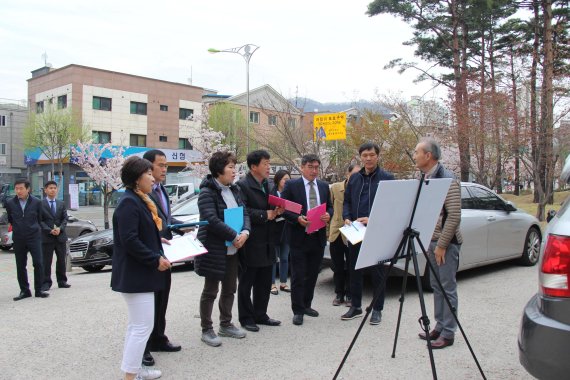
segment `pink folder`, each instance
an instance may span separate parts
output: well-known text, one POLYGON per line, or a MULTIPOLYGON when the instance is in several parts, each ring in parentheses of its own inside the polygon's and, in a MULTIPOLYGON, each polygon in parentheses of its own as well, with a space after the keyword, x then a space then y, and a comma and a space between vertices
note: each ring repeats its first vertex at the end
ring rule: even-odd
POLYGON ((281 207, 288 211, 290 211, 297 214, 301 214, 301 212, 302 206, 299 204, 282 198, 271 195, 269 195, 269 204, 277 207, 281 207))
POLYGON ((324 204, 319 205, 308 211, 306 217, 310 224, 306 229, 306 233, 309 234, 318 230, 326 226, 326 223, 319 218, 326 213, 326 203, 322 203, 324 204))

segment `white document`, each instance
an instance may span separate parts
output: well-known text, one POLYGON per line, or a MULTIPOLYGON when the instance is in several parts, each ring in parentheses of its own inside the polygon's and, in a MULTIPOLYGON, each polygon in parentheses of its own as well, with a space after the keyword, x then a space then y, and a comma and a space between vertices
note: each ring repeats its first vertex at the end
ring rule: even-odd
POLYGON ((170 242, 170 244, 163 243, 162 245, 166 258, 171 262, 183 261, 192 257, 207 253, 206 249, 199 240, 197 240, 191 233, 187 233, 181 236, 177 234, 170 242))
POLYGON ((350 243, 354 245, 359 243, 363 241, 364 237, 365 237, 366 227, 362 222, 355 221, 348 225, 345 225, 339 229, 342 234, 350 243))
MULTIPOLYGON (((378 186, 367 227, 368 232, 362 244, 355 268, 358 269, 375 265, 393 258, 409 224, 420 180, 392 180, 390 181, 381 181, 378 186)), ((424 247, 428 247, 445 199, 452 181, 449 177, 440 179, 432 179, 425 181, 422 187, 413 223, 411 227, 419 233, 419 238, 424 247)), ((421 252, 418 242, 415 241, 416 251, 421 252)))

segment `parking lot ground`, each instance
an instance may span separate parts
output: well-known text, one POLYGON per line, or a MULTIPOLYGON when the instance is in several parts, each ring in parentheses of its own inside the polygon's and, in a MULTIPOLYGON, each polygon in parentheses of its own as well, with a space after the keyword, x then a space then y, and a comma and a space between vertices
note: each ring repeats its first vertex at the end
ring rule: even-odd
MULTIPOLYGON (((340 316, 347 308, 331 306, 334 290, 331 271, 325 268, 320 274, 313 306, 321 315, 317 318, 305 317, 304 326, 294 326, 291 321, 290 299, 285 292, 270 298, 269 315, 284 322, 280 327, 262 327, 259 333, 251 333, 243 340, 223 338, 222 347, 212 348, 201 342, 198 306, 203 279, 187 268, 175 268, 167 318, 167 334, 175 342, 183 346, 182 352, 173 353, 155 353, 156 367, 163 369, 163 379, 331 379, 362 320, 341 321, 340 316)), ((11 299, 18 294, 13 252, 1 252, 0 257, 0 334, 3 342, 0 358, 0 379, 121 379, 120 364, 127 319, 127 308, 121 296, 110 289, 110 267, 99 273, 88 273, 78 268, 69 273, 70 289, 52 288, 48 299, 31 298, 16 302, 11 299)), ((459 274, 459 296, 460 320, 476 353, 488 379, 531 379, 518 362, 517 335, 523 305, 536 290, 536 267, 520 267, 512 263, 504 263, 459 274)), ((418 338, 420 309, 415 283, 409 284, 405 301, 396 358, 390 358, 397 319, 401 279, 391 278, 382 323, 378 326, 365 326, 341 374, 341 379, 431 379, 431 371, 427 347, 418 338)), ((462 336, 458 335, 453 346, 434 353, 439 379, 481 379, 462 336)), ((432 295, 428 293, 425 297, 428 313, 432 318, 432 295)), ((369 303, 371 295, 369 285, 363 301, 369 303)), ((28 266, 31 281, 33 277, 30 259, 28 266)), ((214 322, 218 317, 218 310, 214 308, 214 322)), ((235 304, 234 319, 237 323, 237 308, 235 304)))

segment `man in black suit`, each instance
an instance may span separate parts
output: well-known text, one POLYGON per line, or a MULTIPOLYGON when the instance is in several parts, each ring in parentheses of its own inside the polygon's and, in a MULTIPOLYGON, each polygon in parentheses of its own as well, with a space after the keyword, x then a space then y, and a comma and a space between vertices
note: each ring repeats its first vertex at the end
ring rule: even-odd
MULTIPOLYGON (((171 285, 171 271, 166 271, 164 276, 165 280, 164 289, 160 291, 155 292, 155 311, 154 326, 146 347, 143 358, 143 364, 149 366, 154 365, 154 359, 150 351, 176 352, 181 350, 181 346, 170 342, 169 338, 165 335, 166 315, 171 285)), ((182 223, 171 216, 171 209, 168 195, 162 183, 166 178, 166 174, 168 167, 167 161, 165 153, 156 149, 146 151, 143 157, 153 164, 152 173, 155 180, 155 184, 152 191, 149 195, 157 206, 158 215, 162 220, 162 229, 160 232, 160 236, 169 240, 173 237, 172 233, 167 227, 168 225, 182 223)))
POLYGON ((44 275, 42 289, 47 292, 52 285, 51 272, 51 268, 54 249, 56 254, 56 277, 59 288, 68 288, 71 286, 67 283, 66 270, 66 248, 67 236, 65 232, 68 218, 67 211, 64 202, 56 199, 58 189, 56 181, 48 181, 44 186, 44 190, 46 197, 41 201, 42 219, 41 225, 42 229, 42 244, 44 275))
POLYGON ((41 201, 30 195, 30 183, 26 178, 15 181, 15 186, 14 184, 16 195, 6 203, 6 210, 9 222, 12 226, 14 247, 18 280, 20 288, 20 292, 18 296, 13 298, 15 302, 31 296, 26 266, 27 264, 27 254, 29 250, 32 257, 34 272, 34 281, 35 297, 44 298, 48 297, 49 293, 42 291, 43 275, 43 265, 41 243, 41 201))
POLYGON ((282 215, 293 223, 290 233, 291 294, 292 308, 294 314, 293 321, 294 325, 302 325, 304 315, 316 317, 320 314, 311 307, 314 291, 326 244, 326 228, 322 228, 314 233, 309 234, 305 232, 309 223, 305 216, 308 210, 326 202, 327 211, 320 219, 326 223, 330 221, 333 210, 328 184, 317 179, 321 161, 315 154, 309 154, 302 157, 301 164, 302 178, 287 181, 281 197, 302 205, 301 216, 287 211, 282 215))
POLYGON ((282 213, 282 208, 271 209, 268 202, 269 194, 268 178, 270 173, 270 154, 264 150, 251 151, 247 156, 248 174, 238 182, 245 205, 251 221, 251 229, 249 237, 239 252, 240 264, 240 270, 238 290, 238 307, 240 324, 247 330, 254 332, 260 331, 258 325, 277 326, 282 322, 268 317, 267 310, 270 295, 272 271, 275 260, 275 250, 273 237, 274 233, 276 216, 282 213))

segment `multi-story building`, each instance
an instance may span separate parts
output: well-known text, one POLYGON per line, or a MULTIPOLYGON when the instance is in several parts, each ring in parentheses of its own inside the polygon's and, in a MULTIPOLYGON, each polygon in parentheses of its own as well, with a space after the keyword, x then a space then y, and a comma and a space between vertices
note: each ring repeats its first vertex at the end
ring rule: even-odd
MULTIPOLYGON (((126 152, 140 152, 147 149, 157 148, 166 152, 170 167, 169 172, 175 172, 186 166, 187 161, 197 158, 197 153, 192 150, 188 138, 191 134, 190 129, 197 126, 202 110, 202 96, 209 91, 200 87, 78 65, 72 64, 56 69, 45 67, 32 71, 32 77, 28 81, 28 100, 31 112, 42 113, 48 107, 56 107, 60 109, 71 108, 91 135, 94 143, 109 143, 130 147, 126 152)), ((67 164, 63 174, 64 185, 75 182, 80 183, 80 191, 88 192, 94 185, 80 168, 67 164)), ((49 163, 44 157, 27 157, 29 163, 35 163, 33 171, 32 184, 36 188, 41 188, 43 181, 49 179, 48 170, 41 165, 49 163)))
POLYGON ((28 108, 25 101, 21 101, 6 99, 0 99, 0 184, 13 183, 16 178, 22 176, 22 172, 26 167, 24 160, 22 135, 28 118, 28 108))

